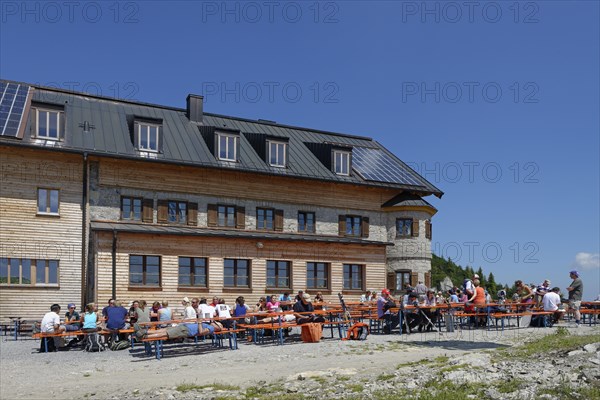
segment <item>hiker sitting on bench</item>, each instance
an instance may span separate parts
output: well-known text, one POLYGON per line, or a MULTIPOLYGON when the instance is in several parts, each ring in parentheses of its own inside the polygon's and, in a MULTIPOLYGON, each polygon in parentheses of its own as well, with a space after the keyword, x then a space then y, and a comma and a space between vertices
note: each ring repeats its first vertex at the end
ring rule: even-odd
MULTIPOLYGON (((61 307, 57 304, 53 304, 50 309, 51 311, 45 314, 41 322, 41 333, 62 333, 66 332, 66 326, 60 324, 60 319, 59 314, 61 307)), ((64 337, 54 337, 54 343, 56 348, 64 347, 64 337)))
POLYGON ((314 312, 314 308, 311 302, 310 294, 306 293, 303 293, 301 299, 295 303, 293 307, 293 311, 295 312, 296 322, 299 325, 307 323, 324 323, 325 321, 324 317, 319 315, 311 314, 303 314, 305 313, 314 312))
POLYGON ((207 328, 205 323, 184 323, 171 327, 157 329, 149 331, 146 327, 142 327, 136 323, 134 326, 134 334, 137 339, 155 339, 168 338, 169 340, 196 336, 197 334, 204 335, 210 333, 210 330, 207 328))
POLYGON ((382 291, 381 296, 377 301, 377 314, 379 319, 383 319, 387 322, 383 329, 384 333, 391 333, 391 331, 399 325, 399 317, 397 313, 391 313, 390 308, 396 307, 395 299, 391 296, 390 292, 386 287, 382 291))

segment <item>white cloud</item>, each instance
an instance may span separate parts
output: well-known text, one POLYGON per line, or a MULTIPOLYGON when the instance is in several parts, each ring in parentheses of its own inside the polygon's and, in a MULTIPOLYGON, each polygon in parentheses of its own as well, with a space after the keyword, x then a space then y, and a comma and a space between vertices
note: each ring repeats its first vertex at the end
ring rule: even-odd
POLYGON ((592 254, 592 253, 581 252, 576 254, 575 259, 572 265, 577 268, 586 269, 584 270, 600 269, 600 254, 596 253, 592 254))

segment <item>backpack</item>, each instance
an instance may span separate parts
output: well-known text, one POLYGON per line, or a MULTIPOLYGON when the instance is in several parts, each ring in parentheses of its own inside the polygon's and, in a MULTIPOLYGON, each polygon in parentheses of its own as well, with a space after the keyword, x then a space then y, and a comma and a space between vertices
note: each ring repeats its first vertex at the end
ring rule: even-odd
POLYGON ((369 333, 369 327, 367 324, 363 323, 354 323, 356 324, 352 325, 348 331, 346 340, 366 340, 369 333))
POLYGON ((127 340, 123 340, 117 341, 115 340, 110 343, 109 348, 112 351, 117 351, 126 349, 130 347, 130 342, 127 340))
POLYGON ((551 320, 545 315, 537 315, 532 318, 530 325, 532 327, 552 327, 553 324, 551 320))
POLYGON ((84 347, 85 351, 90 352, 100 352, 105 350, 105 344, 101 342, 100 335, 97 333, 91 333, 86 336, 85 346, 84 347))

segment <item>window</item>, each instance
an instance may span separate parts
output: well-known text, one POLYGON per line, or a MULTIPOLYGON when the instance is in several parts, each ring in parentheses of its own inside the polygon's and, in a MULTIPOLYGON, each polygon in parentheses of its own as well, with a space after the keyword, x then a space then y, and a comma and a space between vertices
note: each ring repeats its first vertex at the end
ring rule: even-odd
POLYGON ((220 160, 229 161, 237 161, 237 143, 239 139, 237 135, 229 135, 220 133, 217 134, 218 144, 218 149, 217 153, 220 160))
POLYGON ((190 286, 207 287, 207 258, 187 257, 179 257, 179 277, 178 282, 179 286, 190 286))
POLYGON ((187 224, 187 202, 173 201, 168 201, 168 222, 170 223, 187 224))
POLYGON ((412 228, 413 220, 409 218, 400 218, 396 220, 396 237, 411 237, 412 235, 412 228))
POLYGON ((38 214, 59 214, 59 190, 53 189, 38 188, 38 214))
POLYGON ((300 211, 302 212, 298 212, 298 231, 300 232, 315 233, 315 212, 304 212, 300 211))
POLYGON ((58 140, 62 134, 61 130, 63 115, 62 111, 53 110, 37 109, 36 115, 37 137, 45 139, 58 140))
POLYGON ((311 262, 307 262, 307 289, 329 289, 329 263, 311 262))
POLYGON ((279 261, 267 260, 267 287, 272 288, 290 288, 290 261, 279 261))
POLYGON ((361 224, 362 220, 360 216, 346 216, 346 235, 349 236, 361 236, 361 224))
POLYGON ((58 260, 39 260, 10 258, 0 258, 0 284, 35 286, 58 285, 58 268, 59 264, 58 260))
POLYGON ((402 271, 400 272, 396 272, 396 291, 400 291, 403 290, 406 286, 411 284, 411 273, 408 271, 402 271))
POLYGON ((343 286, 344 290, 364 290, 363 281, 363 265, 351 264, 343 264, 343 286))
POLYGON ((350 153, 343 151, 334 151, 334 172, 339 175, 343 175, 348 176, 350 169, 350 153))
POLYGON ((249 260, 241 259, 224 259, 224 287, 250 287, 250 264, 249 260))
POLYGON ((236 227, 236 210, 235 206, 231 206, 219 205, 217 215, 218 213, 218 226, 227 227, 236 227))
POLYGON ((286 167, 286 148, 287 144, 283 142, 271 141, 267 141, 269 152, 268 158, 270 166, 282 167, 286 167))
POLYGON ((160 286, 161 256, 134 255, 130 255, 129 266, 129 284, 132 286, 143 286, 156 287, 160 286))
POLYGON ((144 123, 138 123, 138 142, 139 150, 158 152, 159 140, 160 125, 144 123))
POLYGON ((257 230, 274 230, 274 209, 257 208, 257 230))
POLYGON ((126 197, 121 197, 121 219, 126 220, 134 220, 138 221, 142 220, 142 198, 126 197))

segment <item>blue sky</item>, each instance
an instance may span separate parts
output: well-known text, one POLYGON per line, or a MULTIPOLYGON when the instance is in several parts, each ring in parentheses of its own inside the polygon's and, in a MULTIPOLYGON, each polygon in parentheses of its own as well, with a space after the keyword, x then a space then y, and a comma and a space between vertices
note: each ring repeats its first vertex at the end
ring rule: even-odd
POLYGON ((547 278, 564 290, 570 282, 568 271, 575 267, 581 271, 585 286, 584 297, 590 299, 600 294, 600 212, 600 124, 599 3, 594 1, 475 2, 374 2, 127 2, 0 2, 0 75, 5 78, 184 108, 187 93, 205 94, 205 111, 374 137, 445 192, 443 199, 428 198, 440 211, 434 218, 433 246, 437 254, 494 274, 499 281, 512 283, 515 279, 538 283, 547 278))

